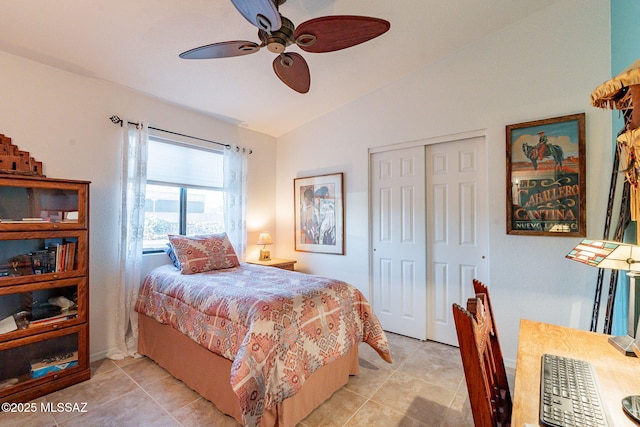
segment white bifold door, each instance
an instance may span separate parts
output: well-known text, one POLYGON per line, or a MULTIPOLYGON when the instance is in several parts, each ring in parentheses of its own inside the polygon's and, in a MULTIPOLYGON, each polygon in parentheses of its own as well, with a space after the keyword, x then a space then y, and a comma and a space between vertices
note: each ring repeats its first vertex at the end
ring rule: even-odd
POLYGON ((427 220, 428 248, 427 267, 429 271, 428 278, 428 337, 433 340, 457 346, 457 336, 452 317, 452 304, 457 303, 465 307, 467 298, 473 295, 472 279, 476 278, 486 282, 488 275, 488 216, 484 136, 438 144, 430 145, 427 150, 427 220))
POLYGON ((372 272, 373 306, 385 330, 420 339, 428 339, 457 346, 457 337, 451 309, 453 303, 464 305, 467 298, 473 294, 472 278, 487 281, 488 222, 484 136, 378 152, 371 154, 372 272))
POLYGON ((423 340, 427 338, 426 285, 427 278, 425 260, 426 238, 426 225, 424 219, 425 205, 425 146, 374 153, 371 158, 372 196, 373 288, 373 306, 385 330, 423 340))

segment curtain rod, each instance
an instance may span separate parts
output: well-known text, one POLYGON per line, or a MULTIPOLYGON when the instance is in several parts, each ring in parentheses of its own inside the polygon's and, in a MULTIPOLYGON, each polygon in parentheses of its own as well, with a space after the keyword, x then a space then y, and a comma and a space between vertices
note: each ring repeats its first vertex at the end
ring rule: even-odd
MULTIPOLYGON (((167 130, 149 126, 148 128, 154 130, 175 135, 189 138, 197 140, 215 144, 223 146, 228 149, 232 148, 231 144, 226 144, 211 140, 205 139, 184 134, 167 130)), ((119 124, 122 128, 124 122, 119 116, 114 115, 109 118, 115 124, 119 124)), ((139 126, 140 123, 131 122, 127 122, 127 124, 132 125, 139 126)), ((252 149, 249 149, 249 154, 252 154, 252 149)), ((236 146, 236 150, 239 151, 240 147, 236 146)), ((246 150, 244 147, 242 151, 246 150)))

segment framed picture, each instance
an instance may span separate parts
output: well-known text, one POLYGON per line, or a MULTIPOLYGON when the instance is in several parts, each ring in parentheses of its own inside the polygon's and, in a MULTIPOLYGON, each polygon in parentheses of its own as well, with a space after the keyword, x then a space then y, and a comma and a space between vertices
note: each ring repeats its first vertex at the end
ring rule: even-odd
POLYGON ((510 125, 506 126, 507 196, 507 233, 518 235, 534 235, 584 237, 586 233, 585 118, 583 113, 510 125))
POLYGON ((332 174, 294 179, 295 239, 295 250, 300 251, 333 254, 344 254, 343 190, 343 173, 332 174))

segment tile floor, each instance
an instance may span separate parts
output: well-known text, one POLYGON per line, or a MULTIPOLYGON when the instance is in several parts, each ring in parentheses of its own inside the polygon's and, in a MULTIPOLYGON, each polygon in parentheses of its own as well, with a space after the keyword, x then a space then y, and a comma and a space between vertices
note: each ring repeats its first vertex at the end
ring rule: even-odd
MULTIPOLYGON (((458 348, 431 342, 423 342, 393 334, 388 334, 394 360, 393 364, 387 364, 366 344, 360 344, 360 374, 351 378, 347 384, 300 423, 298 427, 335 426, 423 426, 456 427, 473 426, 473 422, 458 348)), ((90 380, 50 394, 34 401, 40 409, 40 403, 87 403, 85 413, 66 412, 0 413, 0 426, 54 427, 89 426, 157 426, 161 427, 176 426, 240 426, 232 418, 222 414, 209 402, 201 397, 148 358, 130 359, 120 361, 103 360, 92 363, 93 376, 90 380)))

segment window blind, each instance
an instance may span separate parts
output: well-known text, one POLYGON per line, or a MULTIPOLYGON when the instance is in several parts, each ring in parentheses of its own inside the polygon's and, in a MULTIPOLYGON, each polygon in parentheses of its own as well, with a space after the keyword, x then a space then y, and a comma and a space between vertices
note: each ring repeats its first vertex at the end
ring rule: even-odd
POLYGON ((223 153, 219 151, 172 143, 168 143, 150 138, 148 148, 147 180, 159 183, 172 184, 188 187, 204 187, 223 188, 223 153))

